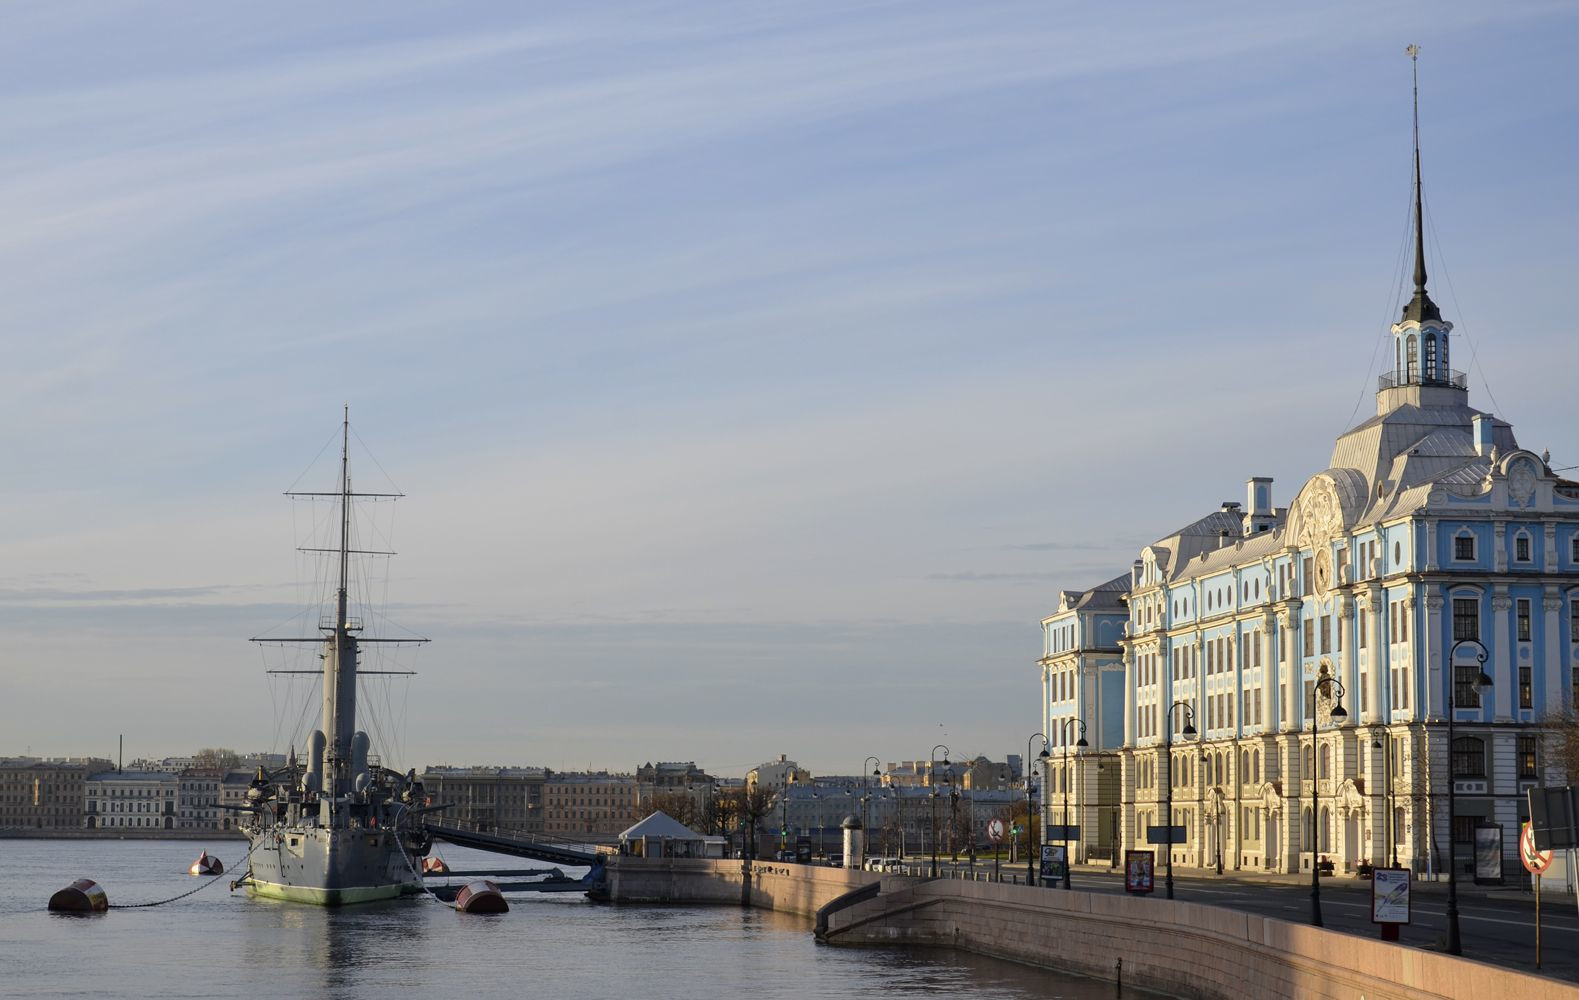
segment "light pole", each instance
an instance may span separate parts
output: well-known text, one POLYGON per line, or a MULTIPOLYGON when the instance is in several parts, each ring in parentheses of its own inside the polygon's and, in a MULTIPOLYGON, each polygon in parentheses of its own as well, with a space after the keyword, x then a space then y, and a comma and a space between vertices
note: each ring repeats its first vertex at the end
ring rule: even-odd
POLYGON ((946 745, 938 744, 932 749, 930 758, 929 775, 931 810, 931 822, 932 852, 930 873, 932 878, 938 878, 938 835, 937 820, 936 755, 939 749, 944 752, 944 763, 946 767, 950 766, 948 757, 950 752, 946 745))
POLYGON ((1188 702, 1183 700, 1176 700, 1169 706, 1164 747, 1167 766, 1166 805, 1166 875, 1165 879, 1166 899, 1174 899, 1173 858, 1173 802, 1174 770, 1172 750, 1173 737, 1172 733, 1176 710, 1182 707, 1186 717, 1185 725, 1181 730, 1181 735, 1187 738, 1195 735, 1196 731, 1193 725, 1193 710, 1188 702))
POLYGON ((1030 764, 1032 743, 1039 738, 1043 741, 1043 746, 1037 757, 1038 761, 1044 763, 1049 757, 1046 733, 1039 732, 1028 738, 1026 759, 1027 763, 1026 788, 1027 811, 1026 822, 1026 846, 1028 879, 1027 884, 1035 886, 1035 866, 1037 859, 1032 848, 1032 828, 1033 808, 1032 797, 1035 790, 1031 780, 1030 764))
POLYGON ((1385 824, 1386 835, 1389 841, 1392 867, 1398 867, 1397 852, 1397 838, 1393 820, 1395 805, 1390 751, 1391 735, 1384 733, 1383 738, 1373 740, 1372 748, 1383 750, 1385 783, 1384 806, 1386 811, 1385 824))
POLYGON ((958 829, 957 817, 959 796, 958 788, 950 782, 950 789, 949 838, 951 858, 952 862, 957 865, 958 855, 957 835, 958 829))
POLYGON ((1078 725, 1079 737, 1074 746, 1081 749, 1087 748, 1089 744, 1085 736, 1087 728, 1083 720, 1073 717, 1060 721, 1058 728, 1063 749, 1062 795, 1063 801, 1063 834, 1066 850, 1063 883, 1063 888, 1067 890, 1071 889, 1071 875, 1073 856, 1073 850, 1069 845, 1070 838, 1068 821, 1070 792, 1073 786, 1069 770, 1069 736, 1074 725, 1078 725))
MULTIPOLYGON (((1313 704, 1311 708, 1313 733, 1312 746, 1312 891, 1312 925, 1319 927, 1324 926, 1320 895, 1320 859, 1321 835, 1324 831, 1319 808, 1319 788, 1321 756, 1319 742, 1319 716, 1313 704)), ((1346 690, 1340 680, 1330 676, 1319 677, 1313 687, 1314 692, 1318 694, 1325 693, 1324 688, 1336 688, 1333 696, 1335 703, 1329 714, 1330 719, 1340 722, 1348 716, 1342 705, 1342 698, 1346 690)))
POLYGON ((1457 708, 1456 653, 1460 646, 1471 645, 1475 647, 1477 676, 1471 685, 1477 695, 1494 684, 1484 670, 1484 665, 1490 655, 1486 647, 1476 639, 1466 638, 1455 641, 1450 649, 1447 660, 1449 699, 1447 716, 1448 726, 1448 768, 1449 870, 1448 899, 1446 913, 1448 925, 1447 951, 1454 955, 1462 955, 1456 888, 1456 835, 1454 831, 1456 780, 1453 763, 1454 723, 1457 708))
POLYGON ((782 792, 781 805, 781 845, 780 849, 781 859, 783 853, 787 848, 787 806, 790 789, 795 780, 794 773, 790 772, 787 776, 782 792))
POLYGON ((862 808, 863 838, 871 837, 869 804, 871 795, 870 786, 870 780, 865 772, 866 764, 871 763, 873 768, 870 776, 880 778, 880 760, 874 756, 868 756, 863 762, 862 774, 863 782, 862 808))

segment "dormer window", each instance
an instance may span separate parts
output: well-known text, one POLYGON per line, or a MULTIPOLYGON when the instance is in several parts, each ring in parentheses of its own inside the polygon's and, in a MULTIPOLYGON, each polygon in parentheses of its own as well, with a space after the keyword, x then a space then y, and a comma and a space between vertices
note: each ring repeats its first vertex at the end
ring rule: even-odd
POLYGON ((1463 531, 1454 537, 1454 560, 1459 561, 1472 561, 1476 559, 1476 537, 1467 531, 1463 531))
POLYGON ((1530 537, 1527 532, 1522 532, 1515 537, 1515 561, 1520 562, 1531 562, 1531 552, 1530 537))

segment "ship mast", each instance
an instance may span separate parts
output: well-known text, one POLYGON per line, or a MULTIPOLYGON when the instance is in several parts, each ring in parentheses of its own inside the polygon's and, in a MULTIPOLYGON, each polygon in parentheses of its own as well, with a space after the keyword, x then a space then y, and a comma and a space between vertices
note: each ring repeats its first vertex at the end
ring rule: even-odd
POLYGON ((349 541, 351 493, 348 463, 348 409, 343 410, 342 435, 342 458, 339 487, 340 515, 338 553, 338 584, 333 622, 319 624, 331 633, 325 637, 323 655, 323 731, 327 737, 325 761, 325 793, 336 798, 350 794, 354 779, 352 761, 356 711, 356 673, 358 645, 354 632, 360 629, 361 621, 351 621, 348 612, 349 541))

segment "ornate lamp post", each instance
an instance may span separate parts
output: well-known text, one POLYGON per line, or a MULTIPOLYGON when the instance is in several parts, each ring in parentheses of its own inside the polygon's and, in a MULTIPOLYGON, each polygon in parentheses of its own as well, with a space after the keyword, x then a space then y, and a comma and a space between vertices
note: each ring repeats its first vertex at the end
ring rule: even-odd
POLYGON ((1166 898, 1174 899, 1173 858, 1173 799, 1174 773, 1172 749, 1173 737, 1172 732, 1176 710, 1182 707, 1185 714, 1185 724, 1181 730, 1181 735, 1187 738, 1195 735, 1196 731, 1193 725, 1193 710, 1188 702, 1183 700, 1176 700, 1169 707, 1165 734, 1164 753, 1167 764, 1166 809, 1167 839, 1166 874, 1165 878, 1166 898))
MULTIPOLYGON (((1312 892, 1312 925, 1319 927, 1324 926, 1320 896, 1320 854, 1322 825, 1319 804, 1319 788, 1321 756, 1319 742, 1319 716, 1312 705, 1313 738, 1312 743, 1312 892)), ((1333 696, 1335 703, 1329 714, 1330 719, 1340 723, 1348 716, 1342 704, 1345 689, 1342 683, 1334 677, 1326 676, 1317 679, 1313 689, 1318 693, 1326 693, 1325 689, 1335 689, 1333 696)))
POLYGON ((1074 784, 1071 780, 1069 769, 1069 738, 1073 726, 1078 725, 1079 737, 1074 746, 1081 749, 1087 748, 1089 744, 1085 736, 1087 728, 1083 720, 1073 717, 1060 721, 1058 729, 1063 747, 1063 821, 1066 850, 1063 884, 1063 888, 1067 890, 1071 889, 1071 874, 1074 850, 1069 845, 1069 797, 1074 784))
POLYGON ((870 777, 875 778, 880 778, 880 760, 874 756, 868 756, 863 763, 862 773, 863 777, 862 815, 863 829, 867 832, 863 835, 870 837, 870 816, 869 803, 871 795, 870 790, 870 781, 865 772, 866 764, 870 763, 873 767, 870 777))
POLYGON ((1480 693, 1494 684, 1483 669, 1489 655, 1487 648, 1475 638, 1465 638, 1454 641, 1447 658, 1447 670, 1450 696, 1447 715, 1448 731, 1448 768, 1449 870, 1448 897, 1446 912, 1448 927, 1447 950, 1452 955, 1462 955, 1462 950, 1456 889, 1457 868, 1456 863, 1456 836, 1454 831, 1456 779, 1453 758, 1454 724, 1457 706, 1456 653, 1460 646, 1469 645, 1475 647, 1476 670, 1479 674, 1470 684, 1478 699, 1480 693))
POLYGON ((950 751, 945 745, 939 744, 932 749, 930 757, 929 775, 931 814, 931 837, 932 841, 931 864, 930 873, 932 878, 938 877, 938 845, 936 767, 937 761, 936 754, 941 749, 944 753, 943 763, 946 767, 951 766, 948 757, 950 751))
POLYGON ((1384 807, 1386 811, 1385 824, 1386 835, 1389 841, 1392 867, 1398 867, 1397 852, 1397 836, 1393 818, 1395 805, 1390 747, 1392 737, 1385 734, 1382 739, 1373 739, 1372 748, 1383 750, 1383 763, 1385 778, 1384 807))
POLYGON ((1044 765, 1049 756, 1046 734, 1039 732, 1028 738, 1026 759, 1027 763, 1026 788, 1027 811, 1026 822, 1026 848, 1028 877, 1027 884, 1035 886, 1035 865, 1037 860, 1031 837, 1033 813, 1033 804, 1032 800, 1035 787, 1032 782, 1030 770, 1031 746, 1039 737, 1044 743, 1036 759, 1044 765))

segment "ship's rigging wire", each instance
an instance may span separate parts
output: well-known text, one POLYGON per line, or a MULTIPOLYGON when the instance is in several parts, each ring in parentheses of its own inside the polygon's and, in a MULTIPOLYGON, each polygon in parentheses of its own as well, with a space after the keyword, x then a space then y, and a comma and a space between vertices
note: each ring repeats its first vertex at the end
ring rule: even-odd
POLYGON ((1402 235, 1399 241, 1389 299, 1381 329, 1373 342, 1373 353, 1366 371, 1356 403, 1347 422, 1340 430, 1340 434, 1352 428, 1355 420, 1365 402, 1367 395, 1374 393, 1371 380, 1377 372, 1377 356, 1391 337, 1392 317, 1399 315, 1411 238, 1413 215, 1412 195, 1413 191, 1413 180, 1411 179, 1402 235))
MULTIPOLYGON (((1502 410, 1492 391, 1488 375, 1478 361, 1478 354, 1474 338, 1469 335, 1470 324, 1458 299, 1444 255, 1436 235, 1434 219, 1430 211, 1429 202, 1425 201, 1424 208, 1427 218, 1432 220, 1431 244, 1438 262, 1437 267, 1447 287, 1448 295, 1452 302, 1452 314, 1458 317, 1454 332, 1464 338, 1470 348, 1472 362, 1465 368, 1467 373, 1472 367, 1479 375, 1484 389, 1491 403, 1493 412, 1501 414, 1502 410)), ((1509 414, 1503 414, 1503 419, 1508 419, 1509 414)))

